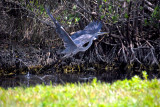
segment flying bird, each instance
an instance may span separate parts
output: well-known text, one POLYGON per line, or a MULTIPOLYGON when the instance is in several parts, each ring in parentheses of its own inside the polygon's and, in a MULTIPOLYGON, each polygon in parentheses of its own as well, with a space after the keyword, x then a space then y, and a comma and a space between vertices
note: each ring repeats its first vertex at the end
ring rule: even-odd
POLYGON ((70 36, 59 23, 55 18, 51 15, 50 10, 48 7, 45 7, 47 13, 50 17, 54 23, 56 27, 56 31, 59 35, 62 40, 63 40, 65 49, 60 53, 64 54, 64 58, 70 57, 78 53, 79 52, 83 52, 89 49, 90 45, 91 46, 93 42, 93 40, 97 39, 99 35, 108 34, 108 32, 99 32, 101 31, 102 23, 100 22, 94 21, 90 23, 82 30, 78 31, 72 35, 70 36), (83 45, 85 44, 88 43, 88 45, 86 46, 83 45))

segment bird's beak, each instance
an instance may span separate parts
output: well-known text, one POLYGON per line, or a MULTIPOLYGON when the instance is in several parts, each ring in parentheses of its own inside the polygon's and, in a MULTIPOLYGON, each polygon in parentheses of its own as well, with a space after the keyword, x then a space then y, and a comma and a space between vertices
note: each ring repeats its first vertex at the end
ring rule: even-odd
POLYGON ((98 32, 98 36, 99 35, 109 34, 109 32, 98 32))

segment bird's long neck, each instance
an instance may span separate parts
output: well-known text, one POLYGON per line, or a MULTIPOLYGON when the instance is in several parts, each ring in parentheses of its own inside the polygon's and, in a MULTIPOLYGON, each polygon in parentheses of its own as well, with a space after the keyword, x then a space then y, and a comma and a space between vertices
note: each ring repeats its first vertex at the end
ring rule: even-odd
POLYGON ((83 47, 83 51, 89 50, 88 49, 92 44, 95 37, 94 35, 89 42, 89 44, 85 47, 83 47))

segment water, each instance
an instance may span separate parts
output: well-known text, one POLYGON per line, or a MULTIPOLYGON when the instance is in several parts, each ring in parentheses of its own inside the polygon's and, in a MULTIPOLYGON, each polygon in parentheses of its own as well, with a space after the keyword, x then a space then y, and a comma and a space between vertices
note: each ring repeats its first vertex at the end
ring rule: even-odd
POLYGON ((30 80, 30 76, 29 71, 26 75, 27 81, 27 87, 31 86, 30 85, 29 80, 30 80))
POLYGON ((97 78, 93 75, 87 75, 83 76, 85 75, 73 74, 55 74, 57 73, 50 75, 52 74, 48 75, 35 75, 31 74, 28 72, 27 74, 23 75, 15 75, 11 76, 3 77, 0 78, 0 87, 6 88, 11 87, 15 87, 19 86, 26 87, 34 86, 39 84, 48 85, 52 84, 53 85, 60 84, 64 84, 68 82, 73 83, 82 82, 86 82, 91 81, 95 78, 97 78))

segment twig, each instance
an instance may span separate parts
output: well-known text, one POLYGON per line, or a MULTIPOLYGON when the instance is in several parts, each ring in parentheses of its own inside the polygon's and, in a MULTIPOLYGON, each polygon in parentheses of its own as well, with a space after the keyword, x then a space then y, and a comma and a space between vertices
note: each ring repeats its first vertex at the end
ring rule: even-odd
POLYGON ((160 68, 160 64, 159 66, 158 61, 154 54, 155 49, 154 48, 147 40, 146 43, 151 47, 150 51, 151 49, 151 53, 153 58, 152 64, 156 63, 160 68))
POLYGON ((95 12, 90 12, 86 10, 86 9, 82 7, 78 0, 75 0, 75 1, 77 5, 78 6, 85 12, 92 15, 97 15, 97 13, 95 12))
POLYGON ((133 49, 133 44, 130 44, 131 50, 133 57, 133 59, 129 62, 132 63, 135 59, 138 63, 142 64, 138 59, 135 54, 134 50, 133 49))
POLYGON ((146 5, 143 7, 145 8, 151 12, 155 11, 154 10, 154 9, 146 5))
POLYGON ((149 6, 154 7, 156 6, 154 5, 150 2, 148 0, 144 0, 146 4, 147 3, 149 6))

